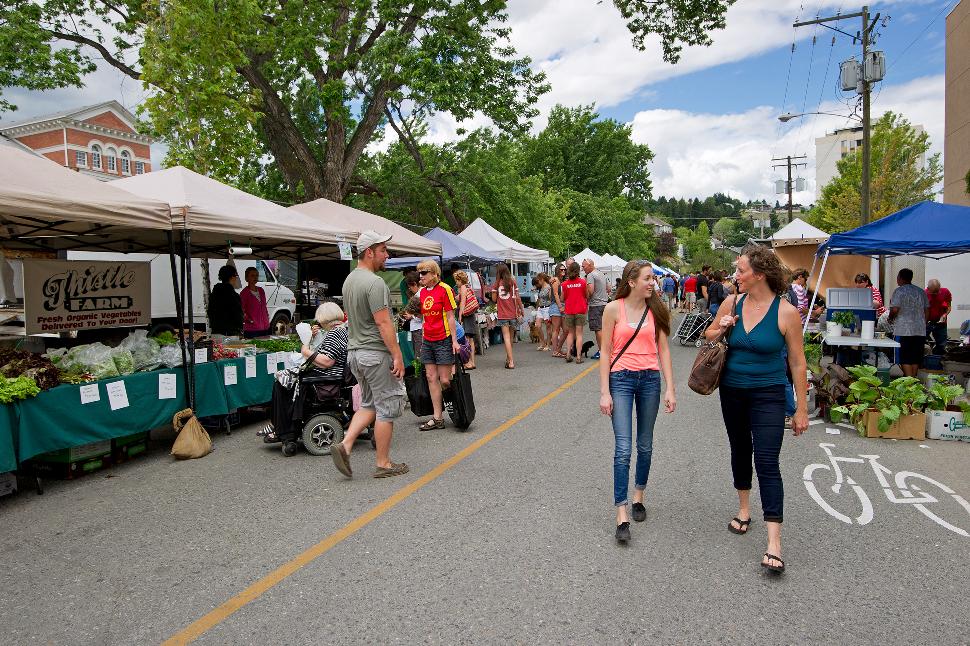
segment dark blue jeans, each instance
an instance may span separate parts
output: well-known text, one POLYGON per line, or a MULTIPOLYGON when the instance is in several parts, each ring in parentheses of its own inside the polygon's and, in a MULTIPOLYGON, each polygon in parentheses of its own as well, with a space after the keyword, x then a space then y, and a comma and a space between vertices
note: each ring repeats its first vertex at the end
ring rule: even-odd
POLYGON ((628 370, 611 371, 609 383, 613 404, 612 424, 615 436, 614 471, 614 505, 619 506, 626 504, 629 484, 629 469, 632 450, 633 410, 636 405, 636 440, 637 456, 635 474, 635 488, 645 490, 651 464, 653 432, 660 401, 660 373, 655 370, 632 371, 628 370))
POLYGON ((784 493, 779 463, 779 457, 784 435, 785 399, 784 389, 791 387, 786 385, 776 385, 754 388, 738 388, 720 385, 721 409, 731 448, 731 462, 734 486, 738 490, 750 490, 752 486, 752 453, 757 472, 763 512, 765 521, 782 522, 784 493))
POLYGON ((948 338, 947 335, 947 323, 929 322, 926 324, 927 342, 932 338, 932 354, 941 355, 945 354, 945 350, 948 338))

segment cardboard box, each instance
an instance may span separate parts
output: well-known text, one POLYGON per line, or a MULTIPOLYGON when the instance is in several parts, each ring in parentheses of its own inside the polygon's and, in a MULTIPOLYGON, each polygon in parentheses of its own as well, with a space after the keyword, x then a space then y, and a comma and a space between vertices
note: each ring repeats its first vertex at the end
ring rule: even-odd
POLYGON ((927 417, 926 433, 929 439, 942 440, 954 440, 970 442, 970 427, 965 422, 963 413, 958 411, 930 411, 927 417))
POLYGON ((880 414, 876 412, 866 412, 865 417, 865 436, 869 438, 908 439, 922 440, 926 438, 926 414, 918 413, 902 417, 883 434, 878 429, 878 422, 880 414))

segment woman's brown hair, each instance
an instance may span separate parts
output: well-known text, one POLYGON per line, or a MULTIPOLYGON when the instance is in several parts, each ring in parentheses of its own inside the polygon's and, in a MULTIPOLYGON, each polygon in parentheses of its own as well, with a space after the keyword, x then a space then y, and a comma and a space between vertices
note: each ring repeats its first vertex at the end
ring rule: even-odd
POLYGON ((509 267, 503 263, 499 263, 496 267, 496 283, 502 286, 507 292, 511 294, 513 289, 514 284, 509 267))
POLYGON ((784 295, 788 289, 788 283, 786 279, 786 269, 775 254, 765 246, 754 244, 749 244, 742 249, 741 255, 747 257, 752 270, 756 273, 763 274, 771 291, 778 295, 784 295))
POLYGON ((580 266, 577 262, 573 262, 567 267, 567 271, 566 278, 570 280, 578 279, 580 274, 580 266))
MULTIPOLYGON (((620 284, 616 291, 615 300, 626 299, 632 291, 630 283, 639 280, 643 270, 647 269, 653 274, 653 265, 647 261, 629 261, 624 268, 620 284)), ((652 294, 647 300, 647 305, 653 315, 656 332, 663 331, 668 337, 670 334, 670 312, 661 299, 655 286, 652 294)))

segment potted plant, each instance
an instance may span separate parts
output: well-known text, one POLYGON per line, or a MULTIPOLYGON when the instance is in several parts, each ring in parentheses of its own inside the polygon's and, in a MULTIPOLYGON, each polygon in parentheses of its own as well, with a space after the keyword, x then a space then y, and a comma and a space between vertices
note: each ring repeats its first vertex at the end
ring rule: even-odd
POLYGON ((844 333, 846 329, 854 325, 855 317, 853 313, 844 309, 833 314, 830 321, 832 328, 829 333, 833 336, 840 336, 844 333))
POLYGON ((883 437, 897 439, 923 439, 926 434, 926 417, 923 411, 931 398, 922 383, 914 377, 902 377, 895 379, 886 386, 882 386, 881 381, 876 375, 876 368, 871 366, 856 366, 847 369, 856 379, 850 386, 850 391, 845 404, 832 409, 833 421, 840 421, 845 415, 856 425, 860 434, 866 437, 883 437))
POLYGON ((947 379, 941 375, 930 375, 929 380, 927 409, 926 434, 931 439, 962 439, 966 432, 954 435, 958 431, 963 428, 966 416, 970 411, 970 404, 964 401, 958 404, 954 401, 965 392, 964 388, 958 385, 948 383, 947 379))

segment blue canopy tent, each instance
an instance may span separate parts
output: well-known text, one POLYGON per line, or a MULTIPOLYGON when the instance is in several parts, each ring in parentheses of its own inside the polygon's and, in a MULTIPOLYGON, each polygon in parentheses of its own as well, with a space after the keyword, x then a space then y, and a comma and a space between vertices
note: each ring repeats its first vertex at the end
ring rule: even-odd
MULTIPOLYGON (((502 260, 474 243, 437 227, 424 234, 425 238, 439 242, 442 248, 441 263, 460 262, 475 267, 499 263, 502 260)), ((386 263, 386 268, 395 269, 414 266, 423 260, 437 258, 430 256, 425 257, 413 256, 389 259, 386 263)))
MULTIPOLYGON (((917 255, 926 257, 943 258, 970 252, 970 207, 927 201, 923 201, 878 220, 844 233, 834 234, 817 248, 816 258, 823 257, 819 281, 824 273, 829 256, 847 254, 877 256, 917 255)), ((810 308, 814 307, 814 294, 810 308)))

